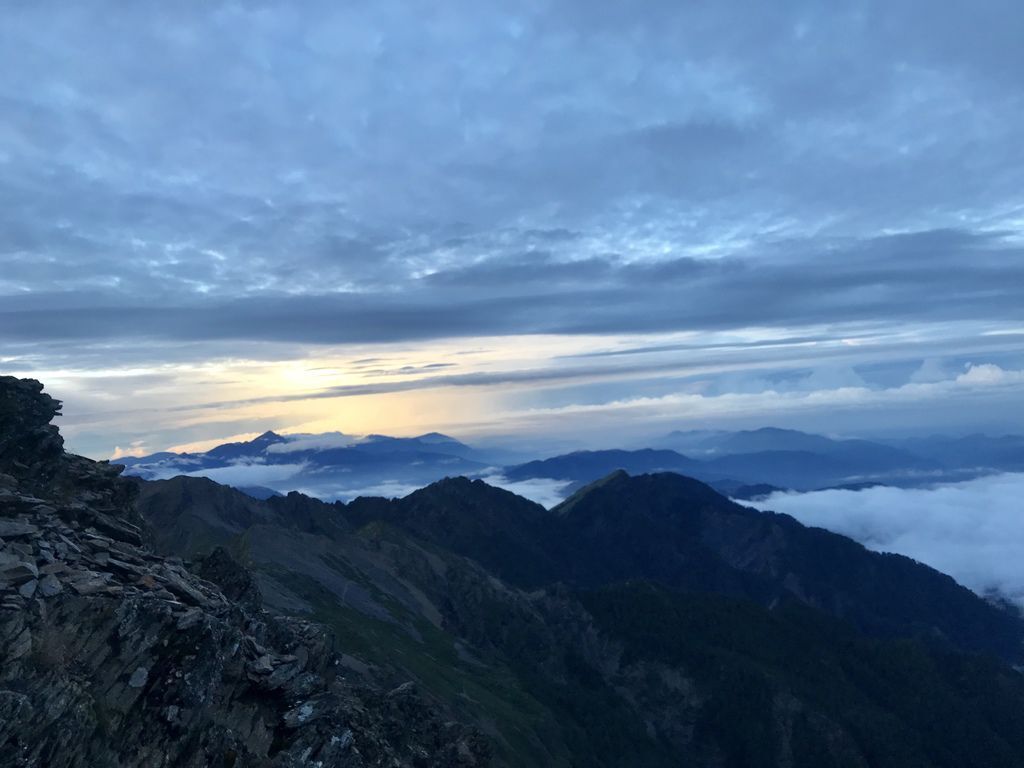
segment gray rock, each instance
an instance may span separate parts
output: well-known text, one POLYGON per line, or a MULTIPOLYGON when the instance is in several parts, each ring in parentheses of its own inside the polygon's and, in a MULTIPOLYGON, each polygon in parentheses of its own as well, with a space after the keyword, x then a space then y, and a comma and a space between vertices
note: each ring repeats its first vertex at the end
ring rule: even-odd
POLYGON ((7 551, 0 551, 0 570, 9 565, 12 565, 21 561, 23 556, 7 551))
POLYGON ((19 585, 31 580, 36 579, 39 575, 38 567, 33 563, 22 560, 5 566, 0 566, 0 580, 19 585))
POLYGON ((250 665, 251 670, 258 674, 270 674, 274 669, 269 655, 263 655, 250 665))
POLYGON ((52 574, 47 574, 42 577, 39 583, 39 590, 43 597, 52 597, 62 592, 63 587, 59 579, 52 574))
POLYGON ((7 659, 13 661, 23 657, 31 651, 32 645, 32 635, 30 630, 26 626, 15 638, 8 648, 7 659))
POLYGON ((140 666, 133 672, 128 682, 128 685, 133 688, 141 688, 147 683, 149 670, 148 668, 140 666))
POLYGON ((35 578, 26 582, 19 587, 19 594, 26 599, 32 598, 35 594, 39 582, 35 578))
POLYGON ((0 519, 0 537, 9 538, 28 537, 39 533, 39 528, 34 525, 20 521, 4 520, 0 519))
POLYGON ((84 596, 95 594, 107 588, 107 580, 100 578, 92 578, 71 582, 70 587, 78 594, 84 596))
POLYGON ((202 622, 205 613, 198 609, 190 609, 180 616, 176 625, 178 630, 186 630, 202 622))

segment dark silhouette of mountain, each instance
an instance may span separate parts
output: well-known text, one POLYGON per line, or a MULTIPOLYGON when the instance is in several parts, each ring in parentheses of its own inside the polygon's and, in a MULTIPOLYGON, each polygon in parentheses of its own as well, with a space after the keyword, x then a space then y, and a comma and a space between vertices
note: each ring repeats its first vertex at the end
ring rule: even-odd
POLYGON ((795 599, 845 620, 872 635, 930 637, 963 649, 984 650, 1015 660, 1021 654, 1024 626, 1020 619, 985 602, 947 576, 903 556, 876 553, 843 536, 804 526, 789 516, 760 512, 734 503, 699 481, 669 473, 635 476, 619 471, 575 493, 546 516, 543 509, 478 481, 446 480, 391 504, 377 515, 449 550, 473 558, 508 581, 529 588, 537 585, 539 576, 588 588, 642 578, 675 588, 740 596, 768 605, 782 598, 795 599))
MULTIPOLYGON (((500 765, 863 765, 1024 765, 1024 681, 996 658, 963 654, 964 649, 1020 659, 1022 631, 1020 618, 985 602, 947 577, 906 558, 875 554, 845 538, 734 504, 701 482, 669 474, 632 477, 620 472, 603 478, 551 511, 475 479, 447 478, 399 500, 363 498, 347 504, 328 504, 296 494, 261 502, 196 478, 141 483, 140 507, 155 529, 191 528, 201 519, 205 537, 219 514, 216 542, 244 553, 270 606, 285 612, 311 612, 332 627, 349 653, 348 673, 386 679, 412 675, 456 718, 488 727, 500 765)), ((198 538, 173 534, 162 541, 175 547, 198 538)))

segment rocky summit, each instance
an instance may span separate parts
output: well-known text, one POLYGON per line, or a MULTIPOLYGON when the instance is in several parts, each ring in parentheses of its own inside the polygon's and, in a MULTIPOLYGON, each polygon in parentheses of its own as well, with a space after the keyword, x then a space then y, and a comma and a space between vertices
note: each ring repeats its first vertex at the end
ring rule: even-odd
POLYGON ((36 381, 1 377, 0 388, 0 766, 52 767, 183 766, 472 766, 488 763, 487 745, 474 730, 440 719, 410 683, 387 690, 345 680, 328 634, 314 622, 265 613, 254 580, 224 550, 216 550, 195 565, 152 553, 146 524, 133 509, 134 486, 118 478, 120 468, 65 453, 58 429, 50 423, 61 407, 36 381))

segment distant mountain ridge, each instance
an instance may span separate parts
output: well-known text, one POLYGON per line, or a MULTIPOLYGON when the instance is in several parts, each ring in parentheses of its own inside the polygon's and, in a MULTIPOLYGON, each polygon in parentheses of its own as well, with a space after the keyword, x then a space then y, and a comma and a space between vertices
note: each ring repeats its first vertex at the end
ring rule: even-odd
POLYGON ((771 488, 804 491, 833 487, 858 488, 881 484, 909 487, 925 484, 963 480, 987 473, 1024 470, 1024 436, 990 437, 979 435, 962 438, 932 437, 897 441, 841 440, 794 430, 768 427, 734 432, 695 431, 669 433, 655 449, 578 451, 505 468, 505 476, 516 481, 547 479, 566 481, 569 492, 620 468, 632 473, 672 471, 697 478, 728 494, 739 491, 741 497, 751 498, 771 488))
POLYGON ((322 498, 351 498, 362 493, 384 493, 390 487, 397 495, 450 474, 475 474, 487 468, 486 455, 451 437, 434 432, 414 437, 400 438, 374 434, 359 438, 339 433, 282 435, 269 430, 252 440, 222 444, 204 452, 180 453, 161 452, 150 456, 121 458, 116 461, 125 466, 127 474, 148 479, 164 479, 180 475, 203 475, 241 489, 250 489, 258 497, 300 489, 322 498))
POLYGON ((777 489, 808 491, 831 487, 862 488, 878 484, 908 486, 969 479, 988 472, 1024 470, 1024 438, 973 436, 958 438, 936 437, 895 441, 843 440, 792 430, 769 427, 735 432, 673 432, 656 442, 661 447, 578 451, 501 467, 499 455, 476 448, 436 431, 407 439, 374 434, 359 438, 339 433, 283 435, 269 431, 249 441, 222 444, 203 453, 165 453, 119 459, 129 475, 161 480, 178 475, 202 475, 253 493, 257 498, 297 490, 327 500, 350 500, 360 495, 401 496, 444 477, 459 475, 483 478, 528 492, 532 481, 541 481, 560 490, 559 499, 620 468, 632 474, 673 472, 695 477, 736 498, 756 498, 777 489))

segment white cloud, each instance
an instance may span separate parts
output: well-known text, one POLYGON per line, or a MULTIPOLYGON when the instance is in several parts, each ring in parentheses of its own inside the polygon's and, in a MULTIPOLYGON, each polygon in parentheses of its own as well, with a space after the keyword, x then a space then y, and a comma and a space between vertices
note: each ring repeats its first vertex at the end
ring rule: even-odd
POLYGON ((965 373, 958 375, 955 381, 960 386, 997 386, 1024 383, 1024 370, 1004 370, 1000 366, 992 364, 985 364, 977 365, 969 364, 965 373))
POLYGON ((267 447, 266 453, 276 454, 291 453, 303 451, 318 451, 349 447, 357 442, 357 438, 338 432, 312 435, 301 434, 285 436, 288 441, 281 443, 274 443, 267 447))
POLYGON ((996 592, 1024 605, 1024 484, 1024 474, 1004 474, 927 489, 906 489, 878 487, 860 491, 832 490, 804 494, 778 493, 752 506, 789 514, 806 524, 821 527, 850 537, 875 550, 903 554, 951 575, 961 583, 980 594, 996 592))
POLYGON ((502 475, 495 474, 481 478, 488 484, 504 489, 531 500, 549 509, 562 501, 566 496, 565 490, 570 485, 571 481, 548 478, 536 478, 520 481, 510 481, 502 475))
MULTIPOLYGON (((255 463, 240 463, 229 466, 203 469, 183 474, 194 476, 206 477, 219 483, 239 487, 266 485, 273 487, 296 476, 305 469, 306 464, 280 464, 270 465, 255 463)), ((182 474, 177 472, 173 474, 182 474)))
POLYGON ((712 394, 681 392, 655 397, 639 397, 508 411, 499 415, 499 422, 540 435, 555 423, 560 434, 573 433, 586 436, 613 431, 619 439, 628 434, 634 436, 666 424, 727 424, 742 421, 749 423, 763 422, 768 413, 776 424, 783 418, 787 424, 814 429, 815 423, 801 424, 798 419, 816 421, 825 413, 831 425, 836 423, 844 412, 852 415, 848 421, 856 428, 862 414, 871 413, 876 420, 881 412, 891 425, 895 416, 911 414, 930 404, 923 417, 936 424, 935 408, 941 405, 944 417, 938 429, 949 428, 959 417, 971 417, 980 421, 995 412, 1000 412, 1006 401, 1017 402, 1024 384, 1024 370, 1007 370, 993 364, 969 365, 965 372, 953 378, 930 382, 909 382, 900 386, 883 388, 838 384, 818 389, 786 389, 769 385, 759 391, 731 392, 712 394))
POLYGON ((139 457, 147 455, 150 451, 146 445, 144 440, 133 440, 127 449, 119 445, 116 445, 114 451, 110 457, 111 460, 116 460, 121 458, 134 457, 139 457))
POLYGON ((298 492, 327 501, 336 501, 348 502, 358 497, 368 497, 401 498, 421 488, 423 484, 413 484, 397 480, 386 480, 371 485, 351 487, 327 487, 321 486, 297 488, 298 492))

